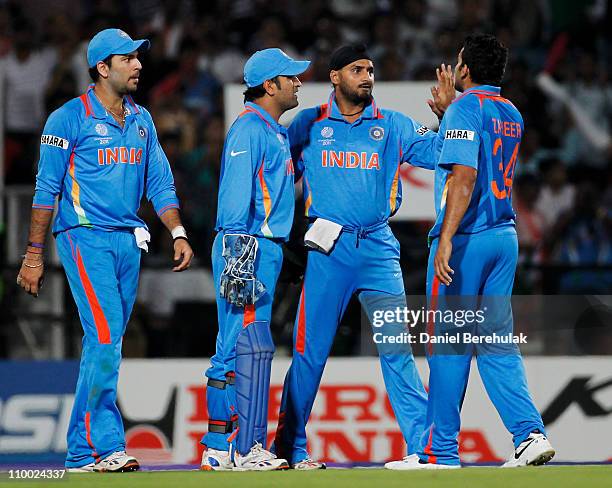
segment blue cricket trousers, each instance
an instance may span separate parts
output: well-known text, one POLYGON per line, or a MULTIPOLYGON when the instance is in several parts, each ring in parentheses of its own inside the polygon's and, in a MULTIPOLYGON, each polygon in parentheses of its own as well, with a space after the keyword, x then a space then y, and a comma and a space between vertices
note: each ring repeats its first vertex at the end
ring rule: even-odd
MULTIPOLYGON (((294 329, 294 347, 292 363, 285 379, 277 433, 274 445, 275 453, 294 464, 308 457, 306 431, 306 426, 339 323, 353 294, 357 293, 362 306, 371 320, 374 312, 382 307, 392 310, 407 306, 399 259, 400 255, 399 244, 386 222, 364 229, 344 229, 329 255, 316 251, 309 252, 304 282, 294 329)), ((410 344, 400 347, 378 348, 383 376, 391 404, 410 453, 416 451, 425 420, 427 395, 416 369, 410 344)), ((406 325, 402 323, 387 324, 386 334, 398 334, 406 330, 406 325)))
MULTIPOLYGON (((455 465, 460 464, 457 438, 460 428, 460 412, 467 385, 472 355, 476 353, 479 372, 488 395, 517 447, 534 429, 545 433, 541 417, 530 396, 520 352, 516 344, 477 344, 463 342, 458 344, 429 344, 425 347, 430 370, 427 426, 423 433, 419 455, 422 460, 433 463, 455 465)), ((427 279, 427 291, 430 310, 455 311, 480 309, 484 320, 481 324, 458 327, 454 324, 428 323, 428 333, 438 336, 457 334, 460 338, 464 332, 480 337, 510 334, 513 328, 511 298, 518 253, 518 244, 515 227, 507 226, 486 230, 476 234, 455 236, 452 241, 453 247, 449 265, 455 271, 450 286, 443 285, 435 276, 433 264, 438 245, 438 239, 433 240, 430 250, 427 279)))
POLYGON ((58 252, 77 306, 84 333, 79 374, 74 403, 67 436, 68 449, 65 467, 78 467, 105 457, 114 452, 125 449, 125 440, 122 419, 116 403, 117 385, 121 355, 122 339, 136 298, 141 251, 137 246, 132 232, 115 231, 110 232, 78 227, 59 233, 56 238, 58 252))
MULTIPOLYGON (((266 238, 257 238, 259 246, 255 262, 255 276, 262 282, 267 292, 253 305, 242 308, 230 304, 219 295, 220 277, 225 266, 225 261, 222 255, 223 233, 218 233, 215 239, 212 251, 212 262, 215 287, 219 329, 216 344, 216 353, 211 359, 211 365, 205 374, 209 379, 206 394, 209 422, 216 422, 220 424, 229 424, 237 421, 236 399, 235 388, 230 379, 235 370, 237 339, 243 327, 256 320, 270 323, 272 314, 272 305, 276 283, 282 267, 283 256, 281 244, 266 238), (211 386, 210 380, 216 381, 222 388, 211 386)), ((233 427, 229 433, 208 432, 203 437, 201 443, 210 448, 226 451, 230 448, 228 443, 235 439, 238 430, 233 427)))

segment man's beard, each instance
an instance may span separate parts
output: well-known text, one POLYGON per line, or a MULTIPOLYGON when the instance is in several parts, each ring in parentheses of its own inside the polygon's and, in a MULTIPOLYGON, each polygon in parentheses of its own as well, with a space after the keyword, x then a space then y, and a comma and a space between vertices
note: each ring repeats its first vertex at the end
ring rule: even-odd
POLYGON ((285 104, 284 110, 290 110, 298 106, 299 105, 299 101, 295 97, 291 97, 285 104))
POLYGON ((371 92, 365 95, 361 95, 358 90, 351 90, 343 84, 339 85, 340 90, 345 98, 349 100, 352 104, 358 105, 362 104, 366 105, 371 102, 372 98, 371 92))
POLYGON ((133 87, 126 83, 126 84, 122 86, 120 91, 118 92, 123 96, 128 95, 136 92, 138 87, 137 85, 133 86, 133 87))

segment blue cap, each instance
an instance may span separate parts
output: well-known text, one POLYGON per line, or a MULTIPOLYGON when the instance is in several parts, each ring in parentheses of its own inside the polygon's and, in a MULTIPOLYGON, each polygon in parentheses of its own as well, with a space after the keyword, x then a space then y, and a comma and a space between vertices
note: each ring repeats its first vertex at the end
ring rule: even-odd
POLYGON ((120 54, 128 54, 135 51, 147 51, 150 47, 150 41, 145 39, 135 41, 126 33, 122 29, 111 28, 100 31, 93 37, 89 43, 87 51, 87 61, 90 68, 96 66, 98 62, 102 61, 111 55, 120 54))
POLYGON ((265 81, 280 75, 287 76, 295 76, 304 72, 310 66, 310 61, 297 61, 292 59, 280 49, 276 48, 269 48, 254 53, 246 62, 244 68, 244 80, 249 88, 260 85, 265 81))

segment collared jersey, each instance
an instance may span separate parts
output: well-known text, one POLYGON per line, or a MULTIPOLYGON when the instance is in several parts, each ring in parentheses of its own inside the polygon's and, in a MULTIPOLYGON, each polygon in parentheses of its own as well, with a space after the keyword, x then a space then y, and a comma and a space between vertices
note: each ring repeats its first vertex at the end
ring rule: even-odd
POLYGON ((351 124, 340 114, 333 92, 326 104, 299 112, 289 127, 289 135, 292 153, 298 175, 302 174, 306 212, 307 217, 321 217, 343 225, 358 227, 367 227, 386 220, 399 209, 402 198, 400 167, 404 162, 432 170, 439 156, 440 143, 436 133, 399 112, 378 108, 374 101, 366 107, 361 117, 351 124))
POLYGON ((171 208, 178 208, 178 200, 169 163, 159 143, 152 117, 145 108, 135 104, 130 97, 126 97, 125 105, 129 111, 123 129, 106 111, 96 96, 91 85, 85 94, 69 101, 50 115, 45 125, 41 138, 40 155, 33 208, 53 210, 56 196, 59 196, 58 210, 52 230, 56 233, 78 226, 84 226, 107 230, 120 230, 147 226, 137 214, 143 194, 151 201, 159 216, 171 208))
POLYGON ((430 233, 430 238, 437 237, 440 233, 444 217, 448 184, 454 164, 469 166, 478 171, 474 190, 468 207, 456 233, 463 234, 476 233, 489 228, 514 224, 515 214, 512 207, 512 183, 524 126, 521 114, 510 101, 500 96, 500 87, 482 85, 466 91, 451 104, 444 115, 439 132, 443 140, 442 150, 435 174, 435 198, 437 219, 430 233))
POLYGON ((294 170, 286 129, 275 121, 263 108, 254 103, 246 102, 244 110, 234 122, 226 137, 223 152, 219 190, 216 230, 228 233, 238 233, 283 240, 287 240, 292 225, 294 210, 294 170))

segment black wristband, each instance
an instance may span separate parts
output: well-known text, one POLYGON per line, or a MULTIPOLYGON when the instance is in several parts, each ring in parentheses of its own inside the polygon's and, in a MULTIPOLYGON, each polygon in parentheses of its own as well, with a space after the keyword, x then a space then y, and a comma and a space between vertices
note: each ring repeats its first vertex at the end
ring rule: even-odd
POLYGON ((173 242, 174 242, 179 239, 183 239, 189 243, 189 239, 185 236, 178 236, 174 238, 173 237, 173 242))

